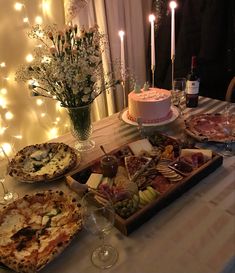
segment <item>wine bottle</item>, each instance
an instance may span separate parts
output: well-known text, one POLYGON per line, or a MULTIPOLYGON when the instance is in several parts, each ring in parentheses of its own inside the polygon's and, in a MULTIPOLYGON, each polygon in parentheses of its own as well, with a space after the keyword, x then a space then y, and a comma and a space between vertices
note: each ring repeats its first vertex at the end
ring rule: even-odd
POLYGON ((186 90, 186 107, 192 108, 198 106, 199 85, 199 78, 197 74, 197 63, 196 56, 192 56, 191 65, 191 71, 188 75, 187 77, 186 90))

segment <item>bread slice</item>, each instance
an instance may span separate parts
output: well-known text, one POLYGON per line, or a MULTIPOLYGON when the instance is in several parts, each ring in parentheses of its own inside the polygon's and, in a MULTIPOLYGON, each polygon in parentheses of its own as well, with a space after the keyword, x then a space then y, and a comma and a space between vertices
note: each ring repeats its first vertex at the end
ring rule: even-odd
POLYGON ((139 156, 128 156, 126 157, 125 158, 125 165, 128 175, 129 179, 132 181, 134 181, 147 167, 152 159, 147 157, 139 156))

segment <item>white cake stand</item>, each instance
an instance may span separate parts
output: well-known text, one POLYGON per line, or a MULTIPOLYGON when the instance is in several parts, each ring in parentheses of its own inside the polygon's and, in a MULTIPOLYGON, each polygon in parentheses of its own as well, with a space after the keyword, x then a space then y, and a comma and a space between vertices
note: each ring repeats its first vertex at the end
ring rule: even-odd
MULTIPOLYGON (((169 119, 160 122, 154 123, 143 123, 142 125, 146 127, 155 126, 160 126, 168 124, 176 120, 179 116, 179 111, 177 107, 171 105, 172 115, 169 119)), ((121 119, 126 123, 131 125, 138 126, 138 123, 129 119, 127 114, 128 110, 129 109, 127 109, 123 111, 121 115, 121 119)))

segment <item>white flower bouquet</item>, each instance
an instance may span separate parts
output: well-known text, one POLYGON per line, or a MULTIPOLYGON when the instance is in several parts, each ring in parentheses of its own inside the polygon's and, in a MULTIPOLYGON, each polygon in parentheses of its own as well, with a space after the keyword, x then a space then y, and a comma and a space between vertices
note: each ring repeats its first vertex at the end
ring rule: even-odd
POLYGON ((64 31, 58 30, 56 25, 42 27, 36 24, 29 33, 29 37, 39 41, 39 45, 35 48, 33 61, 28 64, 20 66, 16 73, 16 81, 29 82, 29 87, 34 95, 42 96, 52 98, 61 102, 61 106, 66 107, 75 107, 89 105, 98 96, 104 91, 119 83, 119 81, 114 80, 113 73, 104 73, 102 62, 102 53, 105 49, 106 41, 105 35, 99 32, 98 26, 94 26, 88 30, 83 29, 78 29, 77 25, 67 26, 64 31))

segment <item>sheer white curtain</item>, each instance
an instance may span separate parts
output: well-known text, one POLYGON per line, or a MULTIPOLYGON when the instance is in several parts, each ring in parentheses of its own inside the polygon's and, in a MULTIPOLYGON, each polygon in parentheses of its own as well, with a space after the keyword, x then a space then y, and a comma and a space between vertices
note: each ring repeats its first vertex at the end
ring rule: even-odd
MULTIPOLYGON (((146 64, 148 33, 149 27, 148 16, 151 10, 152 0, 65 0, 65 12, 66 22, 71 21, 79 26, 89 27, 97 23, 101 31, 107 34, 109 42, 109 50, 103 55, 103 63, 105 71, 111 71, 113 68, 113 62, 118 59, 120 59, 120 39, 118 33, 121 29, 125 31, 124 41, 125 43, 125 57, 126 65, 130 70, 139 84, 142 85, 146 80, 146 64)), ((93 115, 94 120, 97 120, 121 110, 123 107, 123 93, 121 87, 116 87, 101 95, 95 100, 93 115)), ((126 93, 130 92, 127 88, 126 93)))

